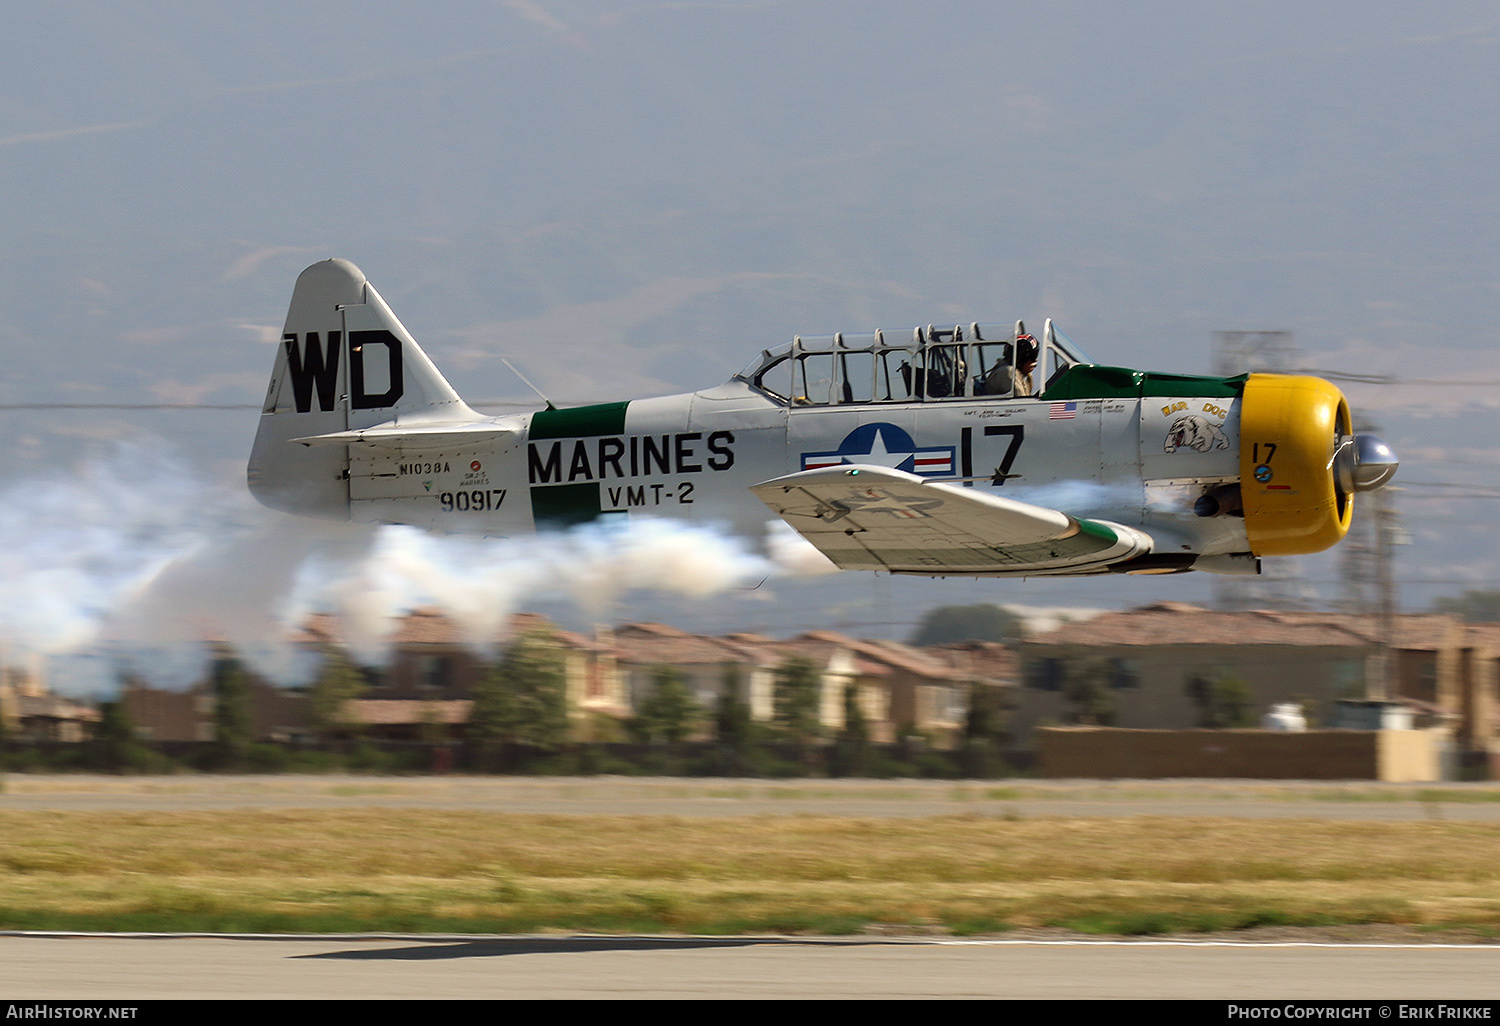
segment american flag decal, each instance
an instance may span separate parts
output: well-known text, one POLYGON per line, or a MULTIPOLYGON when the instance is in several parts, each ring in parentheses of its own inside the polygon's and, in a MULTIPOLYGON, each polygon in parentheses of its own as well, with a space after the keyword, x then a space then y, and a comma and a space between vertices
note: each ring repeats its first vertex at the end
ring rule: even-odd
POLYGON ((1065 402, 1054 402, 1050 404, 1049 413, 1049 420, 1061 420, 1072 419, 1076 418, 1077 401, 1067 401, 1065 402))

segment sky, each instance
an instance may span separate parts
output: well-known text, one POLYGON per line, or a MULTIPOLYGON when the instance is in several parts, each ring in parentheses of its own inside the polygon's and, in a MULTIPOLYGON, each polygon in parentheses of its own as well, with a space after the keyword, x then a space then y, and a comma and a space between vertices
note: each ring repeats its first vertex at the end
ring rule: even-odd
MULTIPOLYGON (((335 255, 358 263, 462 395, 494 412, 530 407, 506 357, 562 405, 683 391, 722 382, 761 349, 800 334, 1051 317, 1102 364, 1209 373, 1215 330, 1293 331, 1303 367, 1331 373, 1404 461, 1395 503, 1409 537, 1396 562, 1403 607, 1495 583, 1500 353, 1494 312, 1500 295, 1500 15, 1487 3, 1059 3, 458 0, 432 9, 393 3, 63 3, 0 13, 0 402, 1 646, 58 653, 127 633, 165 643, 196 630, 248 640, 341 594, 387 594, 383 615, 433 589, 464 592, 471 614, 483 601, 548 611, 568 625, 651 617, 699 630, 790 633, 813 625, 899 638, 933 605, 987 601, 1024 607, 1108 607, 1213 597, 1209 574, 1150 580, 990 582, 790 575, 723 540, 716 590, 652 579, 586 537, 548 556, 586 581, 603 560, 611 587, 554 587, 509 549, 457 558, 442 542, 315 525, 258 509, 244 492, 244 464, 293 281, 304 265, 335 255), (213 408, 131 410, 100 407, 186 403, 213 408)), ((1301 560, 1294 569, 1310 602, 1339 598, 1337 553, 1301 560)))

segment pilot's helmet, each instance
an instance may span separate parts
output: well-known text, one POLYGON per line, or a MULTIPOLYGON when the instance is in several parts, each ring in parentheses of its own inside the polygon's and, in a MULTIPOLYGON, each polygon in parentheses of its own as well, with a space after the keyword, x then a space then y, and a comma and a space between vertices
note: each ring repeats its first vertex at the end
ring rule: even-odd
POLYGON ((1037 359, 1038 349, 1034 338, 1029 335, 1021 335, 1016 340, 1016 366, 1022 366, 1028 363, 1035 363, 1037 359))

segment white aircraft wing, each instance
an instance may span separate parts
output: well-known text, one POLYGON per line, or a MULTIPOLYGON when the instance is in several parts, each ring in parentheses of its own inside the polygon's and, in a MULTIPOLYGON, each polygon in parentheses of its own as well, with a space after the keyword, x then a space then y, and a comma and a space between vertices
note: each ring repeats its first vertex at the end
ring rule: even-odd
POLYGON ((751 491, 841 569, 887 570, 895 573, 1029 576, 1105 573, 1111 565, 1151 552, 1153 539, 1136 529, 1105 521, 1077 519, 1058 511, 1002 498, 971 488, 928 481, 909 473, 883 467, 846 465, 791 474, 753 486, 751 491))

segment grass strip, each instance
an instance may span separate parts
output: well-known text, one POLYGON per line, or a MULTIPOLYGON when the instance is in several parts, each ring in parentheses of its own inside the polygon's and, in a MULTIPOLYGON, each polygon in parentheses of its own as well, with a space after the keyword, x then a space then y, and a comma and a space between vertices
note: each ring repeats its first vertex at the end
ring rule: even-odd
POLYGON ((898 929, 969 935, 1037 925, 1126 934, 1235 929, 1253 926, 1388 923, 1500 928, 1500 825, 1467 821, 1368 822, 1199 818, 1010 819, 970 816, 871 820, 812 816, 697 819, 637 816, 543 816, 386 809, 153 813, 0 812, 0 928, 116 931, 525 933, 538 931, 845 934, 898 929))

